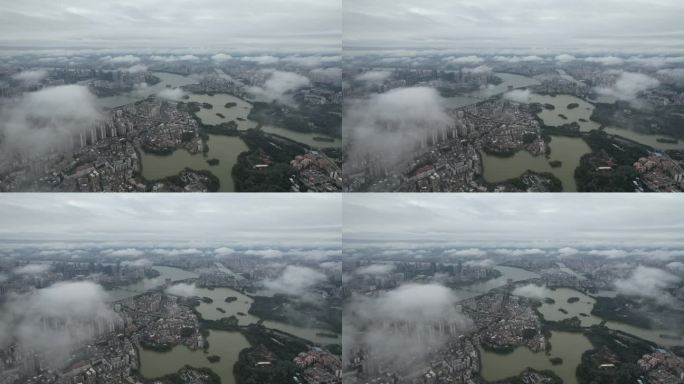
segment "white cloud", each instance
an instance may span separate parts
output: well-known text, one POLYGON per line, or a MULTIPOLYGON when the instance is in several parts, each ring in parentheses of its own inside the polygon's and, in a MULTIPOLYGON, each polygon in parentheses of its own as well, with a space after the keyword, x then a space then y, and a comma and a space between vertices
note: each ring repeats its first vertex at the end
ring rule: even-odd
POLYGON ((274 249, 264 249, 260 250, 249 250, 244 253, 248 255, 256 256, 268 259, 277 258, 281 258, 284 254, 282 251, 274 249))
POLYGON ((575 255, 579 253, 579 250, 576 249, 571 247, 566 247, 558 249, 558 251, 559 255, 564 257, 571 256, 575 255))
POLYGON ((196 295, 195 292, 196 288, 195 284, 179 283, 171 286, 166 289, 166 293, 172 295, 183 297, 192 297, 196 295))
POLYGON ((368 71, 363 73, 356 76, 355 79, 358 81, 362 81, 372 83, 382 82, 391 76, 391 72, 387 71, 368 71))
POLYGON ((550 295, 546 287, 533 284, 529 284, 527 285, 515 288, 512 292, 513 295, 521 296, 525 297, 541 299, 550 295))
POLYGON ((12 74, 12 79, 23 82, 31 84, 37 83, 48 76, 48 72, 45 70, 28 70, 26 71, 22 71, 13 75, 12 74))
POLYGON ((270 76, 264 83, 263 87, 254 86, 247 89, 248 92, 257 98, 269 101, 277 101, 286 104, 291 103, 290 93, 296 91, 309 85, 311 81, 306 77, 292 72, 278 71, 272 71, 270 76))
POLYGON ((264 283, 265 288, 274 292, 295 296, 301 296, 305 294, 307 289, 325 280, 326 279, 325 275, 317 271, 307 267, 288 265, 277 279, 267 280, 264 283))
POLYGON ((380 275, 389 273, 395 270, 395 264, 372 264, 367 266, 361 267, 356 270, 355 273, 361 275, 380 275))
POLYGON ((570 62, 576 60, 576 57, 572 55, 566 54, 560 54, 562 55, 557 55, 555 58, 555 60, 559 62, 564 63, 570 62))
POLYGON ((448 250, 444 251, 444 255, 452 257, 480 257, 484 256, 488 253, 482 249, 476 248, 469 248, 467 249, 456 249, 448 250))
POLYGON ((125 69, 126 72, 133 73, 137 73, 144 72, 148 70, 148 67, 144 65, 138 64, 137 64, 125 69))
POLYGON ((648 267, 639 265, 628 278, 615 281, 615 287, 618 292, 625 295, 645 298, 654 300, 661 304, 671 304, 676 300, 665 290, 681 282, 680 278, 661 269, 648 267))
POLYGON ((530 100, 531 95, 531 91, 528 89, 523 90, 517 89, 519 90, 514 90, 506 93, 504 94, 504 98, 505 98, 512 101, 520 103, 528 103, 530 100))
POLYGON ((607 56, 605 57, 588 57, 584 59, 584 60, 588 62, 599 63, 605 66, 613 66, 620 65, 624 63, 624 60, 618 57, 612 56, 607 56))
POLYGON ((620 100, 629 101, 635 101, 640 93, 649 89, 656 88, 659 84, 658 80, 649 76, 640 73, 622 72, 615 83, 612 87, 599 87, 595 89, 597 93, 614 97, 620 100))
POLYGON ((245 56, 240 58, 240 60, 244 61, 251 62, 261 65, 271 65, 276 64, 281 60, 277 57, 276 57, 268 55, 263 55, 261 56, 245 56))
POLYGON ((29 264, 22 266, 15 269, 13 273, 20 274, 26 274, 33 275, 42 274, 47 272, 51 270, 51 265, 47 264, 29 264))
POLYGON ((217 53, 211 57, 212 60, 216 62, 224 62, 232 59, 233 58, 231 55, 223 53, 217 53))
POLYGON ((445 57, 444 60, 455 64, 476 64, 481 63, 485 60, 477 56, 471 56, 473 55, 469 56, 465 56, 457 57, 451 56, 449 57, 445 57))
POLYGON ((140 57, 132 55, 125 55, 121 56, 117 56, 115 57, 107 56, 102 58, 101 60, 107 61, 107 62, 115 64, 132 64, 137 63, 141 61, 140 57))
POLYGON ((185 91, 180 88, 165 88, 157 93, 157 96, 161 98, 173 101, 181 101, 186 94, 187 94, 185 91))

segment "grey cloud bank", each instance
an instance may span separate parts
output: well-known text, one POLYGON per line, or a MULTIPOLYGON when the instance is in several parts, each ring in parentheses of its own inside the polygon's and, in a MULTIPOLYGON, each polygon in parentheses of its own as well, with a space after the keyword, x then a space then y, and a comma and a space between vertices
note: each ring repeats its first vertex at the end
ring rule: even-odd
POLYGON ((83 0, 69 0, 57 2, 41 0, 27 0, 19 2, 3 2, 0 6, 0 46, 13 47, 75 47, 114 48, 181 47, 244 48, 270 50, 293 49, 312 49, 338 47, 341 37, 341 0, 298 0, 285 2, 276 0, 237 1, 203 0, 191 2, 180 0, 156 0, 95 2, 83 0))
POLYGON ((593 51, 608 50, 683 50, 684 29, 680 21, 684 8, 684 4, 677 0, 666 0, 655 2, 647 0, 600 0, 596 1, 526 0, 470 0, 418 2, 410 0, 380 0, 374 1, 350 0, 345 2, 343 34, 345 47, 368 49, 396 48, 417 49, 435 48, 471 50, 502 49, 565 53, 561 50, 593 51))

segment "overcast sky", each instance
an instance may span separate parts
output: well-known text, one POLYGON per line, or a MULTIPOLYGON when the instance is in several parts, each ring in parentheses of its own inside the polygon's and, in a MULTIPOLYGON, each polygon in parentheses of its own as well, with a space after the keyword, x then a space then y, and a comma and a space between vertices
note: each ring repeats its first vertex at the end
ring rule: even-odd
POLYGON ((405 243, 423 247, 428 243, 450 242, 456 244, 498 247, 519 245, 544 247, 593 245, 649 247, 670 246, 682 246, 684 229, 684 198, 675 195, 653 194, 485 194, 476 195, 456 194, 349 194, 344 196, 344 245, 349 240, 356 242, 405 243))
POLYGON ((191 194, 187 195, 165 194, 40 194, 3 194, 0 199, 0 240, 26 241, 35 240, 58 241, 98 241, 117 242, 138 241, 164 243, 169 242, 192 242, 212 244, 244 243, 305 246, 328 245, 338 246, 341 233, 341 196, 336 194, 191 194))
POLYGON ((678 0, 435 0, 427 1, 405 0, 344 0, 344 47, 424 48, 469 49, 505 49, 514 48, 528 50, 576 51, 602 49, 613 51, 643 49, 648 51, 681 49, 684 43, 684 24, 681 19, 684 14, 684 1, 678 0))
POLYGON ((119 48, 211 48, 281 50, 296 49, 309 50, 339 48, 341 36, 341 0, 126 0, 95 1, 91 0, 9 0, 0 2, 0 46, 119 48))

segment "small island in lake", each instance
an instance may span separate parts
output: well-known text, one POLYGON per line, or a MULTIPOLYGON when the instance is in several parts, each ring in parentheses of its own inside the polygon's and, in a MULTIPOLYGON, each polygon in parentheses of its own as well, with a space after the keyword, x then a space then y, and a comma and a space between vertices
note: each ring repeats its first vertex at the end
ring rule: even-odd
POLYGON ((579 104, 577 103, 571 103, 567 105, 567 109, 574 109, 579 107, 579 104))
POLYGON ((225 299, 226 304, 227 303, 230 303, 237 300, 237 297, 233 296, 230 296, 225 299))
POLYGON ((213 105, 209 103, 204 102, 200 105, 204 108, 207 109, 213 109, 213 105))
POLYGON ((554 299, 549 297, 545 297, 544 300, 545 303, 550 304, 554 304, 555 302, 555 300, 554 299))
POLYGON ((544 106, 543 107, 548 110, 554 110, 555 108, 555 106, 551 104, 547 103, 546 103, 542 105, 544 106))
POLYGON ((567 116, 566 116, 563 114, 559 114, 558 116, 563 119, 567 120, 568 119, 567 116))
POLYGON ((559 365, 563 363, 563 359, 559 357, 554 357, 549 359, 552 365, 559 365))
POLYGON ((217 116, 223 119, 225 119, 225 115, 219 112, 215 114, 217 115, 217 116))
POLYGON ((587 122, 587 120, 583 118, 582 118, 577 119, 581 122, 587 122))
POLYGON ((674 144, 678 144, 678 140, 677 139, 667 138, 657 138, 656 141, 660 143, 674 144))
POLYGON ((558 160, 552 160, 554 161, 549 161, 549 165, 553 168, 558 168, 562 166, 562 161, 558 160))
POLYGON ((213 303, 213 300, 211 298, 207 297, 202 297, 201 300, 203 302, 209 304, 209 303, 213 303))
POLYGON ((226 109, 231 108, 237 106, 237 103, 233 102, 227 102, 224 106, 226 109))
POLYGON ((246 314, 242 312, 237 312, 237 315, 242 316, 246 316, 246 314))
POLYGON ((216 355, 210 355, 212 356, 208 356, 207 359, 210 363, 216 363, 220 361, 220 356, 216 355))
POLYGON ((222 313, 226 313, 226 312, 223 308, 217 307, 216 310, 222 313))
POLYGON ((213 158, 205 161, 211 166, 215 166, 219 164, 219 159, 213 158))
POLYGON ((574 303, 579 301, 580 299, 577 297, 571 297, 567 299, 567 302, 570 303, 574 303))
POLYGON ((562 308, 557 309, 562 313, 564 314, 568 314, 568 311, 562 308))

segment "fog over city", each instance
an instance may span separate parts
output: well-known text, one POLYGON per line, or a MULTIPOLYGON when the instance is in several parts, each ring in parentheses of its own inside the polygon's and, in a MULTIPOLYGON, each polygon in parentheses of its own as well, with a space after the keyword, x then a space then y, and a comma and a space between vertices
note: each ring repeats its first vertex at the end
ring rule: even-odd
POLYGON ((423 3, 407 0, 383 0, 370 2, 361 0, 351 0, 344 3, 344 47, 364 49, 378 49, 382 48, 410 51, 416 49, 439 49, 471 51, 497 51, 560 52, 588 52, 621 50, 638 51, 653 51, 682 50, 682 39, 684 32, 680 20, 684 5, 678 0, 663 0, 659 1, 641 0, 561 1, 523 0, 501 1, 496 0, 456 1, 440 0, 423 3))
POLYGON ((269 0, 228 2, 213 0, 190 2, 181 0, 163 1, 154 0, 136 1, 120 0, 105 3, 80 0, 56 2, 39 0, 4 2, 0 7, 0 44, 6 47, 25 47, 48 48, 66 47, 77 48, 190 48, 222 48, 257 50, 297 49, 302 50, 339 48, 339 41, 341 37, 341 2, 337 0, 299 0, 287 2, 269 0))

